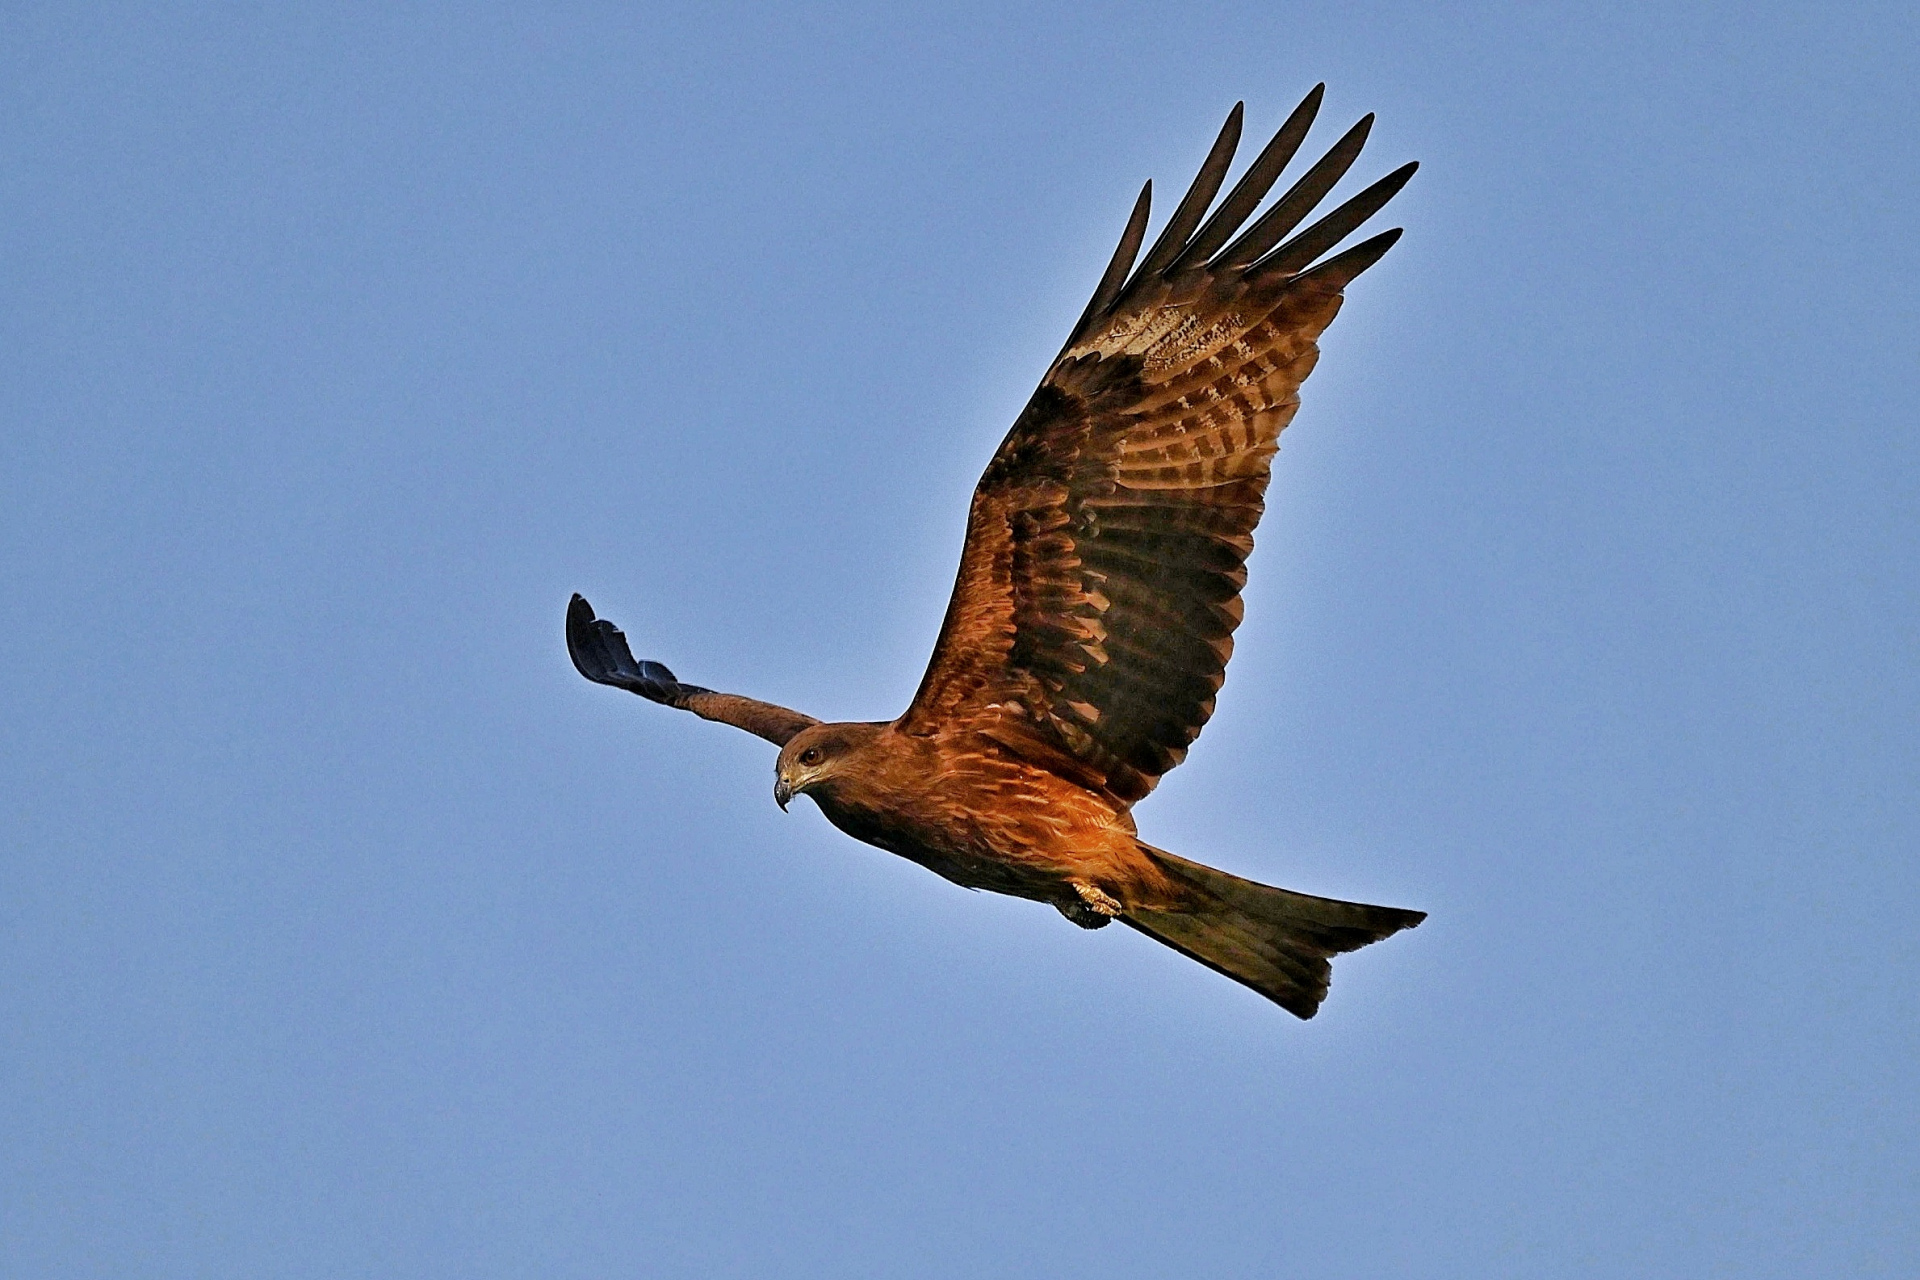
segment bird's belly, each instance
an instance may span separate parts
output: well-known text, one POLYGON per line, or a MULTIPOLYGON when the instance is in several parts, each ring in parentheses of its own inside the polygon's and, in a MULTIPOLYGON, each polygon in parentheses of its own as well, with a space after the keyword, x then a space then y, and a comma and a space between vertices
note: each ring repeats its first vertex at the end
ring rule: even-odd
POLYGON ((1056 896, 1065 877, 1034 850, 1002 847, 1004 842, 988 840, 946 825, 915 822, 896 812, 877 814, 822 804, 823 812, 836 827, 854 838, 899 855, 965 887, 1046 900, 1056 896))
POLYGON ((1133 853, 1133 837, 1115 825, 1111 811, 1046 796, 1035 791, 1006 789, 981 793, 977 787, 962 797, 936 785, 912 792, 894 791, 881 808, 816 796, 830 822, 850 836, 900 855, 962 886, 1044 901, 1056 900, 1070 881, 1107 882, 1115 859, 1133 853))

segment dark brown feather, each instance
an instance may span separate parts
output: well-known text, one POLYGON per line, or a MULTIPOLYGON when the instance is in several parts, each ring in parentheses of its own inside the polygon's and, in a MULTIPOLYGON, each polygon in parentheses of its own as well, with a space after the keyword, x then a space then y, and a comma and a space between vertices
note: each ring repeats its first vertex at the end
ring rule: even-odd
POLYGON ((1369 113, 1358 122, 1318 161, 1243 235, 1213 260, 1213 267, 1223 269, 1245 265, 1263 254, 1302 221, 1344 175, 1358 157, 1370 132, 1375 117, 1369 113))
POLYGON ((1146 906, 1128 910, 1123 922, 1271 999, 1301 1019, 1312 1019, 1327 995, 1331 974, 1330 959, 1422 923, 1426 913, 1316 897, 1254 882, 1143 844, 1138 847, 1156 866, 1188 890, 1174 911, 1146 906))
POLYGON ((1238 145, 1242 127, 1244 104, 1236 102, 1196 177, 1139 269, 1140 278, 1150 278, 1164 272, 1183 252, 1222 184, 1238 145))
POLYGON ((1152 185, 1149 179, 1144 185, 1131 212, 1120 241, 1101 280, 1073 332, 1074 338, 1098 316, 1103 315, 1119 296, 1132 268, 1144 235, 1150 212, 1152 185))
POLYGON ((1169 270, 1175 271, 1208 261, 1261 202, 1306 137, 1324 96, 1324 83, 1311 90, 1274 136, 1169 270))

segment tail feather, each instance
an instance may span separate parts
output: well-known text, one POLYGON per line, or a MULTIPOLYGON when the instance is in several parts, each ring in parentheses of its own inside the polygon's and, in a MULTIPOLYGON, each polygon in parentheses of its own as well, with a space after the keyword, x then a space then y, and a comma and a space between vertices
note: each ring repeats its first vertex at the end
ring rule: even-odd
POLYGON ((1128 909, 1121 918, 1126 924, 1255 990, 1301 1019, 1312 1018, 1329 990, 1331 956, 1352 951, 1419 924, 1426 916, 1423 912, 1326 899, 1253 882, 1142 844, 1141 848, 1174 880, 1194 892, 1179 910, 1128 909))

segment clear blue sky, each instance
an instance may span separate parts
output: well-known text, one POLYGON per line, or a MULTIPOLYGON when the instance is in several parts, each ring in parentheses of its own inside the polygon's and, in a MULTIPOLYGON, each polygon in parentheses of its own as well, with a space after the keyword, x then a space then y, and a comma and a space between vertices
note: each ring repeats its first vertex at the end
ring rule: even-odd
POLYGON ((0 1273, 10 1277, 926 1276, 1903 1277, 1920 1273, 1920 441, 1920 60, 1910 6, 1018 5, 839 7, 8 6, 0 27, 0 1273), (1086 935, 1041 906, 963 891, 772 802, 768 746, 579 680, 560 642, 567 593, 578 589, 681 676, 842 719, 891 717, 912 693, 950 586, 968 489, 1093 287, 1140 181, 1181 189, 1235 99, 1261 134, 1324 78, 1327 131, 1381 113, 1356 181, 1424 161, 1391 213, 1406 239, 1353 289, 1279 457, 1235 664, 1207 735, 1137 816, 1151 841, 1268 882, 1431 911, 1425 927, 1339 963, 1329 1004, 1310 1025, 1123 929, 1086 935))

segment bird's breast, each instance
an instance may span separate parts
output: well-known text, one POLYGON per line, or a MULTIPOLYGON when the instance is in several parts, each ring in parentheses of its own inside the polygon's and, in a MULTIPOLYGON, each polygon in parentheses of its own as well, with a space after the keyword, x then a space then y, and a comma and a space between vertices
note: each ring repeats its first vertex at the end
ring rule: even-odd
POLYGON ((973 887, 1051 900, 1066 880, 1086 876, 1088 860, 1110 856, 1108 846, 1132 848, 1130 823, 1107 803, 1085 789, 1010 756, 992 743, 947 743, 918 740, 846 773, 812 794, 829 821, 850 836, 915 861, 949 879, 973 887))

